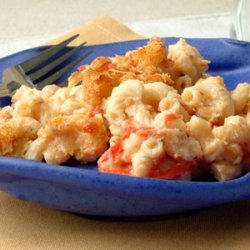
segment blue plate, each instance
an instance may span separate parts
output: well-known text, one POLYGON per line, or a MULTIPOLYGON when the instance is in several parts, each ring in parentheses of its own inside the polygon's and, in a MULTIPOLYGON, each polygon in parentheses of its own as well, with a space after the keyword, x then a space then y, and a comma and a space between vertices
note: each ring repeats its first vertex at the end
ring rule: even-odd
MULTIPOLYGON (((82 165, 58 166, 41 163, 20 159, 0 157, 0 189, 20 199, 30 201, 58 209, 87 215, 121 217, 131 217, 165 215, 181 213, 209 207, 224 203, 250 199, 250 173, 234 180, 225 182, 200 182, 170 181, 114 175, 99 173, 95 164, 82 165)), ((233 89, 237 83, 250 80, 250 43, 221 39, 186 39, 191 44, 196 46, 205 58, 211 61, 209 73, 213 75, 220 75, 224 77, 228 89, 233 89)), ((89 46, 95 52, 81 64, 88 63, 97 56, 112 56, 116 54, 122 54, 129 50, 145 45, 146 40, 139 40, 101 45, 89 46)), ((5 68, 30 58, 46 48, 42 47, 23 51, 0 60, 0 75, 5 68)), ((165 38, 166 44, 176 43, 177 38, 165 38)), ((0 106, 8 105, 9 99, 0 99, 0 106)), ((85 47, 76 57, 83 53, 86 49, 85 47)))

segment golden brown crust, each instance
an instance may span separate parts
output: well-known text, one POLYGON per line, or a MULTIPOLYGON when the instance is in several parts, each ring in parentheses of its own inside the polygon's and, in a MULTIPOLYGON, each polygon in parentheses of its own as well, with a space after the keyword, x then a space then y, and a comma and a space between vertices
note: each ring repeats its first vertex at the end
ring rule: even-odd
POLYGON ((169 85, 173 85, 173 81, 169 74, 169 66, 171 63, 167 58, 167 50, 163 42, 160 38, 155 37, 155 38, 150 39, 147 45, 134 51, 130 51, 122 56, 115 56, 114 58, 102 57, 98 57, 88 66, 81 72, 84 88, 85 101, 92 105, 97 105, 101 104, 103 98, 110 96, 112 89, 116 86, 128 79, 137 79, 147 83, 158 81, 164 82, 169 85))

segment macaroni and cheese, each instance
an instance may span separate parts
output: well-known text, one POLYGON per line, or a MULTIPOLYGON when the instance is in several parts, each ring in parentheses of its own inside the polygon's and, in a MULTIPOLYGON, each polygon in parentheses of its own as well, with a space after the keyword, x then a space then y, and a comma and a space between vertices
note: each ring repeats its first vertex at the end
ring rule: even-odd
POLYGON ((249 171, 250 159, 250 83, 241 83, 231 92, 227 90, 223 78, 206 74, 209 62, 202 57, 197 49, 188 44, 184 39, 180 39, 177 43, 166 47, 161 39, 154 36, 145 46, 133 51, 129 51, 124 55, 117 55, 113 57, 97 57, 91 64, 82 66, 70 76, 68 86, 63 88, 53 85, 48 86, 41 90, 32 89, 22 86, 13 97, 11 106, 5 107, 0 110, 0 155, 5 156, 22 157, 27 159, 57 164, 63 163, 72 157, 82 163, 91 162, 98 160, 98 170, 102 172, 152 178, 183 180, 191 180, 206 174, 211 174, 219 181, 229 180, 238 177, 245 171, 249 171))

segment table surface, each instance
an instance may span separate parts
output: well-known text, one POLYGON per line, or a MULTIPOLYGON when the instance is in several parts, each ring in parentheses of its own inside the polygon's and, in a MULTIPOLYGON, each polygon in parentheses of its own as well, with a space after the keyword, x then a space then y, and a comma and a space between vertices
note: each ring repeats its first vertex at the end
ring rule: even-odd
POLYGON ((53 249, 117 249, 121 250, 130 249, 142 249, 146 250, 151 249, 172 249, 191 249, 187 246, 191 246, 193 250, 199 249, 206 250, 211 250, 211 246, 216 246, 215 250, 226 249, 245 249, 249 246, 250 216, 250 202, 240 203, 225 205, 191 214, 180 216, 162 218, 158 220, 130 221, 102 221, 59 211, 43 207, 27 202, 22 202, 12 198, 4 193, 4 202, 0 202, 0 218, 5 217, 6 225, 0 224, 0 249, 44 249, 48 250, 53 249), (20 232, 25 237, 20 240, 20 232))
MULTIPOLYGON (((218 249, 239 249, 243 246, 249 246, 250 216, 250 202, 243 202, 223 205, 218 207, 183 216, 168 217, 154 220, 136 221, 104 221, 63 212, 18 200, 0 191, 1 198, 0 203, 0 249, 132 249, 143 249, 155 249, 155 245, 160 249, 187 249, 191 244, 193 249, 211 249, 211 245, 216 245, 218 249)), ((23 0, 0 0, 0 41, 20 40, 26 37, 45 36, 64 33, 82 24, 86 21, 100 14, 109 14, 124 22, 130 22, 144 20, 157 19, 187 15, 199 15, 215 13, 229 13, 233 0, 201 0, 197 1, 181 0, 177 1, 171 0, 138 1, 128 0, 87 1, 77 0, 73 1, 57 0, 52 1, 48 0, 35 1, 23 0)))

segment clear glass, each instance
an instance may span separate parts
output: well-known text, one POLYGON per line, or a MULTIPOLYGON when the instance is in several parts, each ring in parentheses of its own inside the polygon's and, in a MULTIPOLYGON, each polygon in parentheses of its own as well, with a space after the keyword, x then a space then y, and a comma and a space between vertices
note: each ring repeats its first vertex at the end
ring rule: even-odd
POLYGON ((230 36, 233 38, 240 40, 250 41, 250 25, 249 27, 250 19, 250 0, 236 0, 233 7, 233 12, 231 28, 231 32, 230 36))

